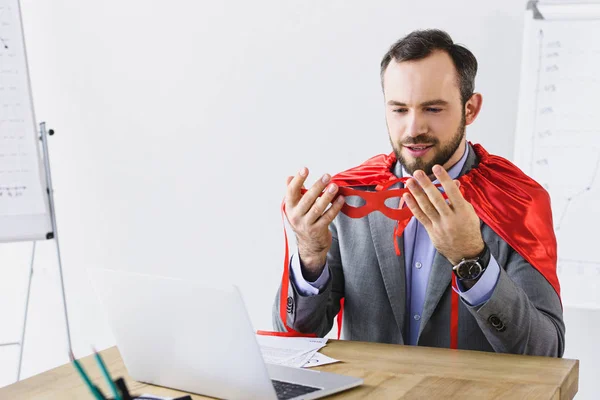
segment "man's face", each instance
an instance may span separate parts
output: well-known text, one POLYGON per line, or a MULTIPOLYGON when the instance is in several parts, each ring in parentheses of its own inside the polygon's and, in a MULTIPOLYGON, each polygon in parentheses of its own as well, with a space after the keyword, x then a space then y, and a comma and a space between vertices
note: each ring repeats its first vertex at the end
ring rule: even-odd
POLYGON ((428 175, 432 175, 432 167, 438 163, 447 169, 459 161, 463 153, 465 140, 465 111, 462 105, 457 78, 457 73, 451 58, 447 53, 438 50, 422 60, 397 62, 392 60, 385 71, 383 79, 386 110, 386 121, 392 146, 397 157, 406 170, 412 175, 416 170, 421 169, 428 175))

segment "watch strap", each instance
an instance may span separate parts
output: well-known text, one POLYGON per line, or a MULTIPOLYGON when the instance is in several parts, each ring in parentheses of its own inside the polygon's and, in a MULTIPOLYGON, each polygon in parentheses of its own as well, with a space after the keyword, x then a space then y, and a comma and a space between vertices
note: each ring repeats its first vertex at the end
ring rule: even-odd
POLYGON ((484 270, 487 268, 491 259, 491 253, 486 243, 484 241, 484 248, 483 250, 478 257, 480 265, 481 265, 484 270))

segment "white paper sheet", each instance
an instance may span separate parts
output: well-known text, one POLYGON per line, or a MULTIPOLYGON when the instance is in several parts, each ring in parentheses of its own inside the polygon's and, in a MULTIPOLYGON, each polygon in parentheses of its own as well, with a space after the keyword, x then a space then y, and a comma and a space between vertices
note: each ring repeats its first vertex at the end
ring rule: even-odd
POLYGON ((327 339, 323 338, 293 338, 273 336, 257 335, 257 340, 260 346, 264 360, 268 363, 300 368, 309 363, 318 351, 326 345, 327 339))
POLYGON ((298 355, 292 358, 278 362, 277 364, 290 367, 301 368, 305 366, 314 357, 318 350, 319 349, 315 349, 308 352, 302 354, 298 354, 298 355))
POLYGON ((308 362, 303 365, 303 368, 309 368, 333 363, 340 362, 339 360, 329 357, 319 352, 316 352, 308 362))

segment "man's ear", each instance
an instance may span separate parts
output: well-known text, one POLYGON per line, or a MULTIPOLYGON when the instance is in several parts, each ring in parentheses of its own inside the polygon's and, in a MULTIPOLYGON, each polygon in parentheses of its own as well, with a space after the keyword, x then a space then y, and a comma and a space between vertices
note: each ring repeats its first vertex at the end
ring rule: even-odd
POLYGON ((469 125, 474 122, 478 115, 481 109, 483 99, 481 93, 474 93, 465 105, 465 117, 466 125, 469 125))

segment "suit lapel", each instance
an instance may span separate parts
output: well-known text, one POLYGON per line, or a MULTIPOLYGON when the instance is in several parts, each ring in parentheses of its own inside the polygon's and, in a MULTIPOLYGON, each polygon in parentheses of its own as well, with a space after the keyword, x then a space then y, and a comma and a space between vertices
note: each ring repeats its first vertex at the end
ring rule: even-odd
MULTIPOLYGON (((386 290, 397 325, 401 334, 401 344, 404 344, 404 322, 406 306, 406 283, 403 239, 394 237, 394 230, 397 225, 397 221, 388 218, 380 212, 373 212, 367 216, 377 258, 386 290), (401 251, 401 256, 397 256, 394 247, 393 240, 398 240, 398 244, 401 251)), ((391 207, 398 207, 400 198, 393 198, 386 203, 391 207)), ((401 167, 399 163, 396 163, 395 172, 396 176, 401 176, 401 167)))
MULTIPOLYGON (((421 316, 421 322, 419 330, 419 338, 424 328, 428 323, 442 296, 449 287, 452 279, 452 266, 446 258, 436 252, 430 273, 425 300, 421 316)), ((476 165, 477 161, 475 152, 469 144, 469 153, 459 176, 463 175, 476 165)))

